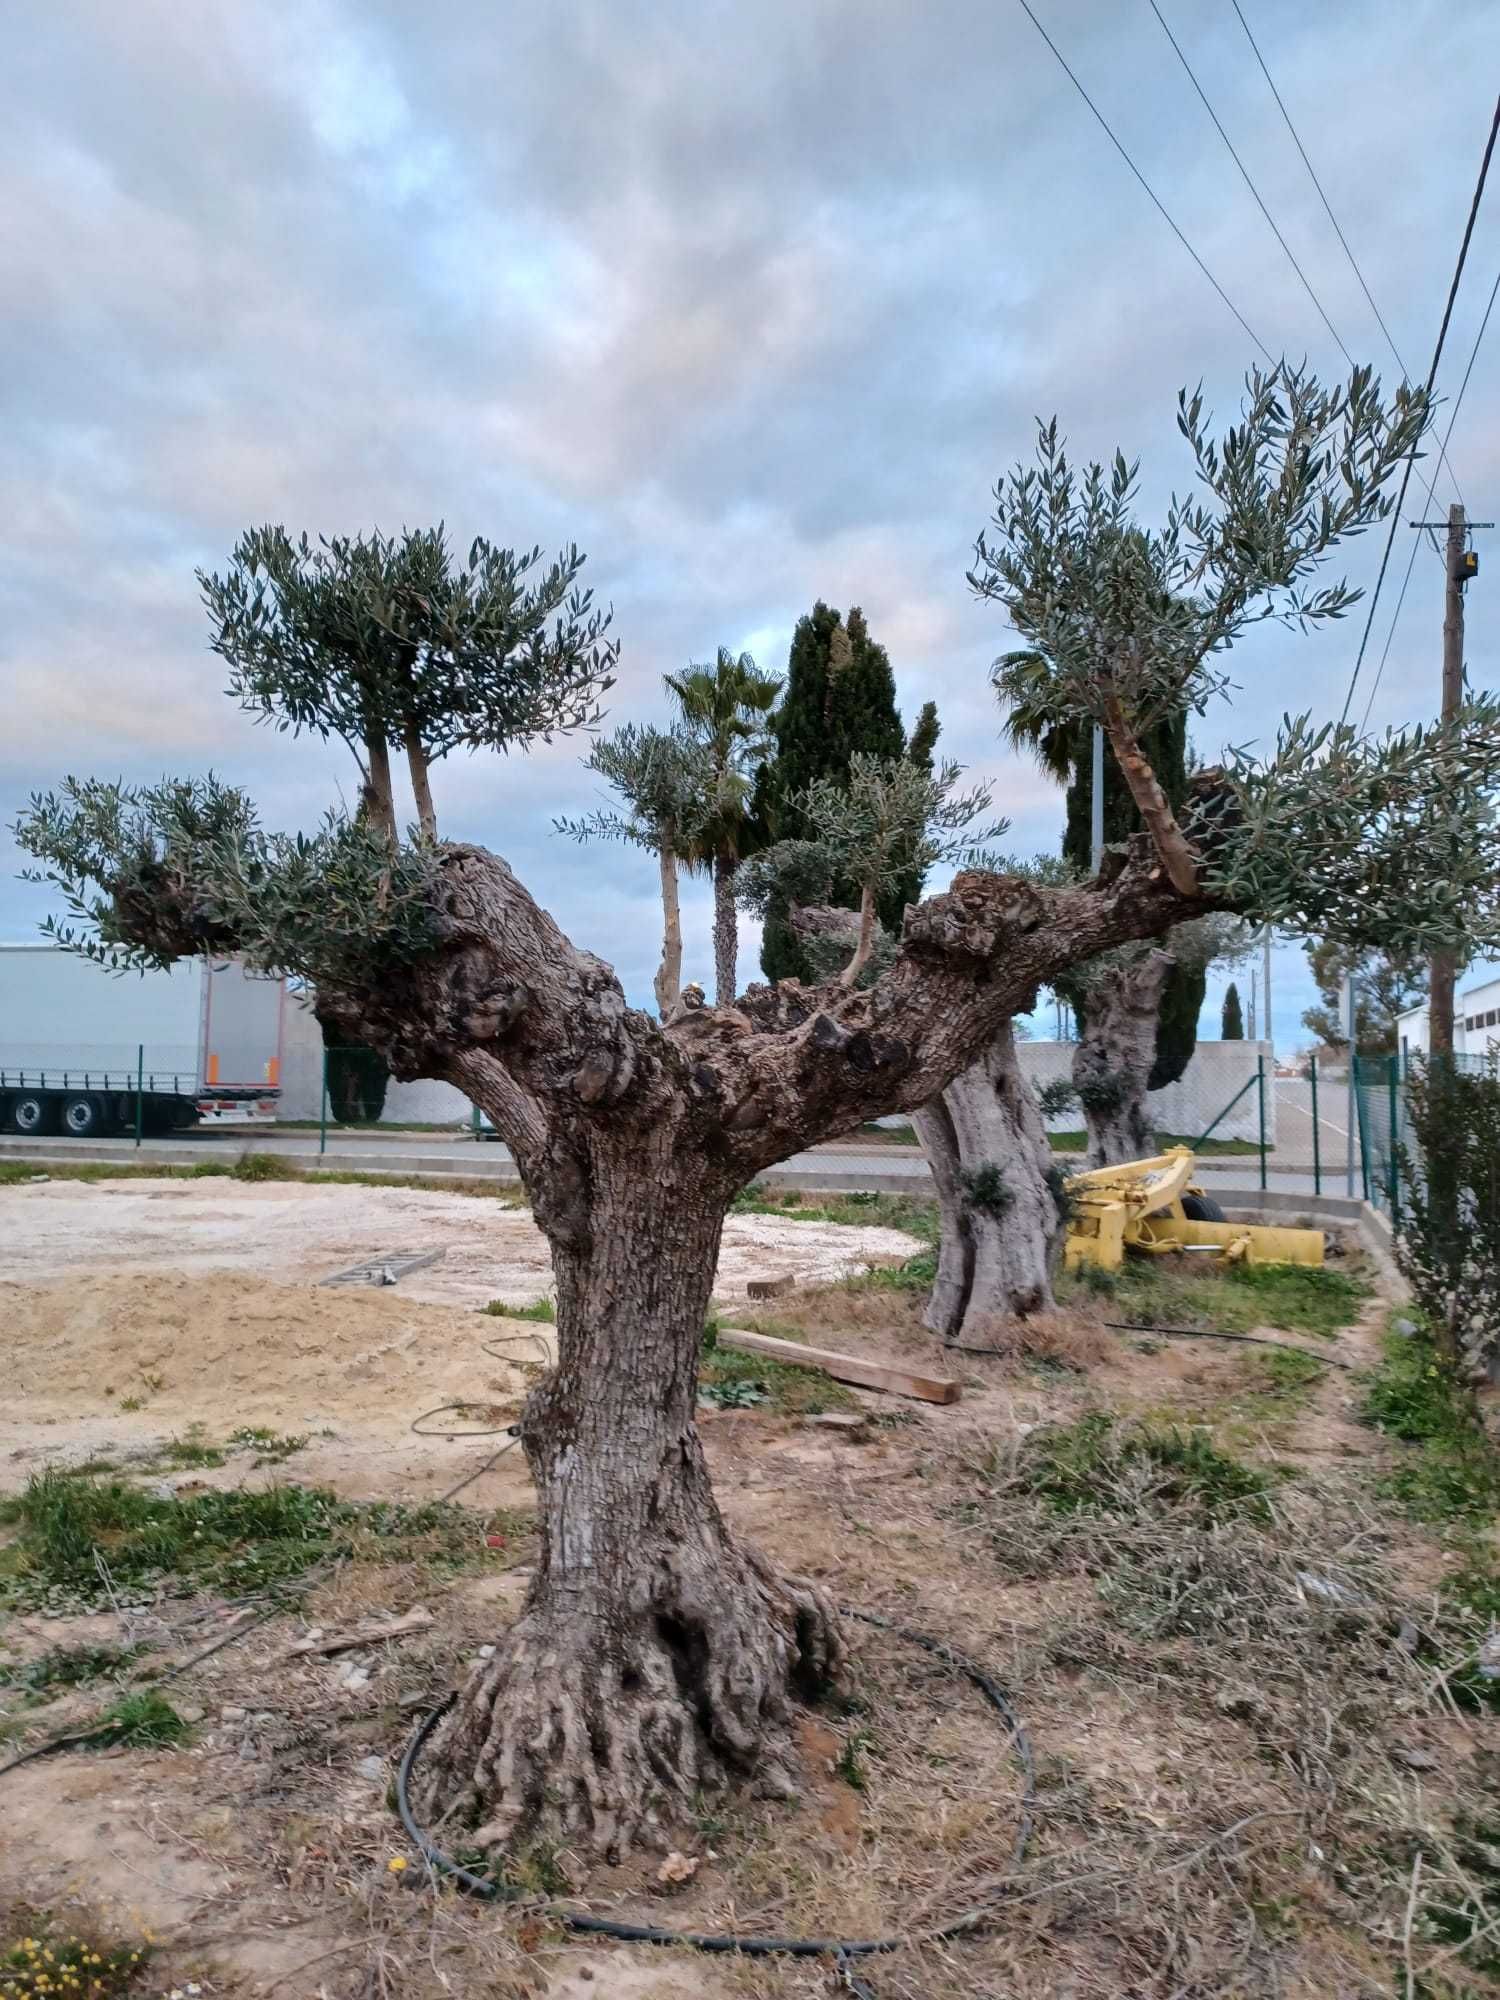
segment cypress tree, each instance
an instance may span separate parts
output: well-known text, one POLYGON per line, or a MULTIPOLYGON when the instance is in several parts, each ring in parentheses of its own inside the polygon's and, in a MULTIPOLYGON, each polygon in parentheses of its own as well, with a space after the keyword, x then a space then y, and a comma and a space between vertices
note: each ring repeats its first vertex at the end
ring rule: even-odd
POLYGON ((922 769, 929 771, 933 769, 935 747, 941 730, 936 704, 929 700, 921 710, 906 747, 907 760, 922 769))
POLYGON ((1236 983, 1231 981, 1224 996, 1221 1025, 1221 1040, 1244 1040, 1244 1025, 1240 998, 1236 983))
MULTIPOLYGON (((782 704, 771 724, 777 748, 756 786, 755 818, 773 838, 810 838, 813 832, 790 801, 820 777, 842 780, 855 751, 889 758, 902 756, 906 742, 896 702, 894 677, 886 650, 871 637, 862 610, 852 607, 846 619, 819 599, 812 612, 799 620, 792 641, 782 704)), ((765 915, 761 961, 767 979, 813 977, 783 903, 774 901, 765 915)), ((881 922, 898 928, 904 903, 920 893, 920 884, 895 883, 878 906, 881 922)), ((853 909, 860 901, 854 884, 839 885, 835 900, 853 909)), ((936 730, 935 710, 929 729, 936 730)))

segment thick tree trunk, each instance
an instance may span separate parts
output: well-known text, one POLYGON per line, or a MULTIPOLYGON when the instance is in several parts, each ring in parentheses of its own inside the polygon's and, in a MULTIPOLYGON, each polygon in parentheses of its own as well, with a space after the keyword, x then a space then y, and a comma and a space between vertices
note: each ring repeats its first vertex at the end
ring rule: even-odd
POLYGON ((525 1608, 490 1660, 477 1665, 430 1751, 422 1781, 424 1816, 464 1827, 463 1844, 484 1848, 544 1838, 606 1855, 664 1839, 693 1797, 747 1776, 765 1793, 785 1795, 796 1781, 789 1731, 795 1697, 814 1695, 837 1670, 841 1647, 831 1607, 816 1587, 786 1579, 730 1536, 712 1493, 695 1421, 697 1364, 728 1194, 707 1192, 702 1159, 684 1151, 670 1118, 646 1136, 579 1131, 590 1198, 584 1227, 571 1197, 537 1203, 550 1226, 557 1291, 558 1366, 527 1399, 522 1440, 539 1492, 542 1547, 525 1608))
POLYGON ((1162 993, 1174 962, 1167 953, 1154 950, 1134 963, 1110 969, 1088 984, 1072 1072, 1088 1132, 1087 1166, 1092 1169, 1150 1156, 1155 1149, 1146 1093, 1155 1053, 1162 993))
POLYGON ((653 983, 659 1014, 665 1020, 677 1006, 681 991, 682 947, 677 854, 673 846, 664 840, 658 851, 663 918, 662 958, 653 983))
POLYGON ((718 1007, 732 1007, 737 993, 737 908, 735 894, 735 877, 739 862, 732 856, 720 855, 715 857, 713 867, 714 889, 714 924, 715 1002, 718 1007))
POLYGON ((431 840, 437 840, 437 824, 430 783, 429 764, 420 733, 415 724, 408 722, 404 732, 404 743, 419 822, 424 835, 431 840))
POLYGON ((1049 1178, 1050 1156, 1040 1111, 1019 1067, 1012 1024, 1008 1020, 980 1059, 951 1082, 942 1097, 912 1114, 933 1174, 940 1208, 940 1242, 937 1275, 924 1322, 947 1341, 967 1347, 990 1347, 1003 1337, 1004 1324, 1053 1305, 1052 1274, 1063 1221, 1049 1178))

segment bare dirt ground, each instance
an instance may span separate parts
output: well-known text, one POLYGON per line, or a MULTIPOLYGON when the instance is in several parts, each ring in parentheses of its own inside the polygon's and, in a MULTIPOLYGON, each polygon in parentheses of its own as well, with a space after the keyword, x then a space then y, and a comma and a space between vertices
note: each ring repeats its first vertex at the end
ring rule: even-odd
MULTIPOLYGON (((1208 1342, 1123 1343, 1102 1325, 1110 1307, 1073 1301, 1009 1359, 962 1358, 964 1401, 944 1409, 855 1394, 869 1424, 852 1440, 767 1406, 701 1413, 717 1490, 736 1529, 853 1605, 955 1641, 1012 1691, 1036 1761, 1031 1847, 1017 1860, 1023 1778, 1008 1730, 951 1668, 855 1623, 844 1700, 806 1719, 799 1801, 707 1803, 678 1836, 694 1877, 663 1885, 656 1854, 591 1874, 565 1854, 531 1859, 530 1908, 503 1910, 462 1898, 430 1877, 391 1814, 387 1788, 415 1715, 459 1678, 525 1594, 531 1547, 514 1511, 495 1551, 485 1530, 528 1499, 518 1452, 469 1492, 475 1557, 455 1566, 358 1549, 301 1601, 170 1686, 193 1732, 180 1748, 52 1755, 0 1778, 0 1892, 162 1942, 152 1999, 187 1986, 230 2000, 428 2000, 485 1993, 511 2000, 804 2000, 841 1990, 831 1961, 735 1960, 570 1939, 541 1907, 541 1893, 601 1915, 695 1929, 868 1936, 897 1931, 914 1942, 856 1969, 877 2000, 1390 2000, 1471 2000, 1500 1991, 1485 1967, 1448 1957, 1441 1915, 1491 1891, 1466 1820, 1491 1821, 1500 1754, 1494 1722, 1447 1691, 1457 1660, 1436 1599, 1456 1554, 1382 1498, 1394 1448, 1357 1420, 1361 1378, 1333 1367, 1293 1390, 1274 1382, 1262 1351, 1208 1342), (1088 1416, 1146 1420, 1267 1474, 1265 1505, 1205 1513, 1124 1468, 1079 1512, 1058 1512, 1028 1482, 1027 1441, 1088 1416), (298 1636, 401 1615, 422 1606, 429 1628, 329 1658, 289 1653, 298 1636), (989 1914, 973 1935, 939 1945, 922 1934, 976 1906, 989 1914)), ((99 1438, 141 1453, 198 1423, 336 1428, 274 1469, 164 1472, 169 1486, 328 1478, 342 1493, 426 1495, 490 1448, 402 1438, 413 1409, 483 1388, 501 1407, 526 1385, 526 1367, 475 1355, 472 1341, 516 1326, 403 1296, 146 1273, 0 1292, 8 1369, 1 1488, 99 1438), (118 1411, 129 1382, 146 1385, 140 1410, 118 1411)), ((801 1289, 751 1322, 953 1372, 920 1324, 921 1292, 854 1280, 801 1289)), ((14 1615, 0 1639, 0 1663, 58 1647, 132 1641, 173 1662, 233 1625, 212 1597, 64 1618, 14 1615)), ((76 1725, 101 1699, 86 1688, 18 1718, 21 1743, 76 1725)), ((1324 1350, 1363 1366, 1373 1360, 1382 1308, 1373 1302, 1324 1350)), ((13 1242, 14 1196, 0 1195, 0 1242, 13 1242)))
MULTIPOLYGON (((550 1360, 551 1328, 476 1314, 491 1299, 527 1305, 551 1291, 550 1254, 528 1211, 488 1199, 383 1187, 142 1180, 59 1182, 5 1189, 0 1208, 0 1321, 9 1358, 6 1396, 0 1399, 0 1468, 14 1477, 38 1463, 117 1459, 199 1424, 221 1435, 243 1425, 309 1436, 297 1473, 355 1498, 431 1498, 489 1455, 489 1445, 464 1460, 456 1434, 514 1420, 536 1368, 550 1360), (322 1287, 318 1280, 396 1252, 443 1249, 443 1257, 388 1288, 322 1287), (431 1421, 432 1436, 415 1436, 411 1422, 441 1405, 475 1404, 431 1421)), ((715 1298, 744 1306, 749 1279, 791 1277, 802 1287, 903 1260, 921 1245, 902 1231, 737 1214, 726 1223, 715 1298)), ((472 1504, 499 1507, 530 1496, 524 1466, 514 1453, 474 1485, 472 1504)), ((244 1462, 208 1477, 221 1485, 244 1475, 244 1462)))
MULTIPOLYGON (((548 1246, 523 1204, 385 1186, 141 1179, 89 1182, 57 1180, 6 1190, 0 1241, 0 1280, 40 1286, 82 1274, 166 1272, 179 1276, 245 1272, 280 1283, 311 1284, 381 1256, 441 1248, 442 1259, 401 1279, 402 1297, 474 1308, 495 1299, 524 1305, 551 1290, 548 1246)), ((714 1296, 743 1301, 750 1278, 791 1276, 800 1284, 829 1281, 882 1262, 900 1262, 917 1246, 902 1232, 785 1220, 775 1216, 733 1215, 726 1225, 714 1296)))

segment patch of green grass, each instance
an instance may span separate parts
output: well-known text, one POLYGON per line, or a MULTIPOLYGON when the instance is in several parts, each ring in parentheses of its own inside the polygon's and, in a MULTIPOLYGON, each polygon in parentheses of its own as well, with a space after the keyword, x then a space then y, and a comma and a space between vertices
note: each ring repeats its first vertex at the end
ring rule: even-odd
POLYGON ((470 1872, 492 1880, 509 1895, 533 1898, 554 1898, 574 1894, 574 1885, 564 1861, 562 1847, 546 1842, 534 1842, 521 1848, 497 1853, 492 1850, 461 1849, 457 1858, 470 1872))
MULTIPOLYGON (((1243 1263, 1230 1265, 1220 1277, 1234 1303, 1229 1315, 1283 1330, 1330 1337, 1353 1322, 1371 1294, 1371 1286, 1349 1273, 1324 1266, 1243 1263)), ((1242 1330, 1226 1325, 1222 1330, 1242 1330)))
POLYGON ((1482 1545, 1470 1548, 1460 1569, 1445 1581, 1443 1593, 1471 1612, 1495 1625, 1500 1625, 1500 1577, 1487 1550, 1482 1545))
MULTIPOLYGON (((857 1400, 847 1387, 816 1370, 719 1346, 715 1324, 706 1328, 699 1372, 699 1393, 704 1400, 725 1407, 744 1407, 747 1401, 738 1391, 741 1384, 753 1388, 767 1406, 782 1413, 811 1415, 853 1406, 857 1400)), ((784 1337, 801 1338, 794 1329, 778 1329, 774 1323, 763 1325, 766 1332, 781 1332, 784 1337)))
POLYGON ((938 1241, 939 1221, 936 1202, 915 1196, 877 1192, 853 1192, 846 1194, 805 1193, 796 1189, 778 1191, 754 1182, 737 1195, 731 1207, 731 1213, 772 1215, 786 1219, 860 1226, 877 1226, 905 1231, 934 1246, 938 1241))
POLYGON ((499 1300, 493 1300, 483 1309, 488 1315, 538 1323, 555 1323, 556 1315, 554 1302, 549 1298, 541 1297, 526 1305, 515 1305, 499 1300))
POLYGON ((188 1468, 221 1467, 226 1461, 226 1452, 209 1442, 202 1424, 194 1424, 183 1436, 170 1439, 161 1446, 158 1456, 161 1462, 175 1467, 188 1468))
POLYGON ((254 1466, 281 1463, 304 1448, 309 1441, 309 1434, 282 1434, 264 1427, 241 1426, 229 1434, 227 1443, 230 1448, 253 1450, 255 1454, 254 1466))
POLYGON ((248 1151, 237 1157, 230 1170, 233 1178, 241 1182, 250 1183, 295 1181, 303 1178, 303 1171, 299 1164, 283 1156, 255 1151, 248 1151))
POLYGON ((1365 1421, 1408 1447, 1389 1478, 1392 1493, 1413 1517, 1432 1523, 1485 1523, 1500 1512, 1500 1455, 1484 1430, 1469 1398, 1440 1367, 1431 1344, 1420 1332, 1408 1337, 1387 1334, 1381 1364, 1367 1383, 1361 1411, 1365 1421))
POLYGON ((132 1166, 117 1166, 102 1162, 87 1162, 63 1163, 41 1158, 0 1160, 0 1187, 26 1184, 40 1179, 89 1181, 122 1177, 143 1177, 150 1169, 132 1166))
POLYGON ((88 1607, 107 1595, 96 1553, 115 1587, 131 1594, 213 1588, 244 1595, 295 1578, 327 1554, 354 1549, 372 1559, 406 1560, 417 1556, 461 1564, 482 1559, 484 1518, 454 1506, 347 1502, 326 1489, 287 1485, 163 1498, 123 1482, 50 1471, 34 1476, 9 1509, 19 1532, 7 1550, 9 1575, 0 1570, 0 1600, 88 1607))
MULTIPOLYGON (((1187 1146, 1200 1157, 1238 1157, 1258 1155, 1261 1147, 1255 1142, 1245 1140, 1209 1138, 1200 1140, 1157 1131, 1153 1136, 1154 1144, 1163 1151, 1176 1146, 1187 1146)), ((1082 1130, 1066 1130, 1047 1133, 1048 1143, 1051 1151, 1071 1154, 1084 1152, 1087 1148, 1087 1132, 1082 1130)), ((1276 1150, 1269 1144, 1266 1149, 1268 1155, 1276 1150)))
POLYGON ((770 1393, 762 1379, 725 1380, 700 1381, 698 1395, 700 1403, 723 1409, 735 1409, 759 1406, 770 1401, 770 1393))
POLYGON ((122 1648, 106 1645, 53 1649, 21 1665, 10 1666, 0 1665, 0 1683, 34 1695, 50 1694, 53 1690, 80 1685, 120 1673, 130 1666, 141 1650, 137 1647, 122 1648))
POLYGON ((508 1208, 524 1208, 527 1204, 518 1181, 485 1176, 432 1175, 307 1168, 289 1160, 286 1172, 237 1174, 237 1162, 210 1158, 189 1166, 153 1161, 143 1164, 81 1161, 62 1162, 49 1159, 0 1161, 0 1187, 22 1185, 41 1176, 54 1181, 92 1182, 138 1179, 191 1180, 205 1178, 277 1179, 333 1184, 404 1188, 418 1191, 448 1193, 499 1201, 508 1208))
POLYGON ((1211 1520, 1238 1513, 1254 1519, 1268 1519, 1269 1476, 1222 1451, 1204 1431, 1119 1418, 1101 1410, 1070 1423, 1045 1426, 1027 1436, 1017 1466, 1022 1485, 1061 1512, 1121 1513, 1187 1511, 1211 1520))
MULTIPOLYGON (((1486 1821, 1462 1815, 1454 1827, 1454 1859, 1461 1868, 1467 1893, 1458 1899, 1450 1894, 1422 1903, 1417 1934, 1450 1947, 1466 1969, 1492 1980, 1500 1976, 1500 1943, 1495 1932, 1500 1923, 1500 1819, 1486 1821)), ((1421 1981, 1413 1990, 1413 2000, 1477 2000, 1479 1995, 1467 1985, 1432 1987, 1421 1981)))
POLYGON ((1283 1414, 1304 1404, 1313 1388, 1327 1377, 1327 1366, 1316 1356, 1287 1348, 1252 1351, 1243 1364, 1243 1376, 1249 1396, 1236 1395, 1236 1404, 1242 1413, 1283 1414))
POLYGON ((189 1734, 189 1726, 167 1699, 155 1690, 147 1689, 124 1693, 100 1714, 94 1726, 97 1730, 108 1732, 108 1740, 100 1747, 158 1747, 182 1741, 189 1734))
POLYGON ((937 1252, 933 1249, 918 1252, 897 1266, 877 1267, 842 1281, 846 1289, 910 1291, 928 1292, 936 1278, 937 1252))
POLYGON ((867 1757, 874 1744, 873 1736, 868 1730, 856 1728, 847 1736, 834 1766, 836 1774, 856 1792, 864 1792, 868 1787, 867 1757))
POLYGON ((1240 1334, 1265 1327, 1329 1338, 1354 1321, 1372 1289, 1360 1277, 1326 1267, 1279 1264, 1235 1264, 1217 1269, 1184 1269, 1173 1259, 1131 1257, 1116 1274, 1086 1268, 1064 1282, 1062 1290, 1076 1289, 1115 1300, 1123 1317, 1165 1325, 1240 1334))
POLYGON ((1488 1657, 1482 1667, 1479 1646, 1500 1624, 1500 1570, 1496 1569, 1493 1549, 1481 1533, 1470 1537, 1462 1566, 1443 1582, 1441 1594, 1444 1605, 1466 1615, 1477 1641, 1469 1658, 1445 1675, 1445 1687, 1458 1706, 1479 1713, 1500 1711, 1500 1682, 1488 1657))

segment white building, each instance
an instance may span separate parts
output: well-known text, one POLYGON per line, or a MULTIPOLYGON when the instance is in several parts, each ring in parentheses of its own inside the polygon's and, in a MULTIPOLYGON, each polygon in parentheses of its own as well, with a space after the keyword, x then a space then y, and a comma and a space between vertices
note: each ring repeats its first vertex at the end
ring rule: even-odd
MULTIPOLYGON (((1460 996, 1455 1009, 1454 1050, 1456 1054, 1483 1055, 1500 1043, 1500 978, 1494 978, 1470 988, 1460 996)), ((1429 1047, 1428 1006, 1425 1001, 1398 1016, 1398 1047, 1402 1058, 1428 1053, 1429 1047)))

